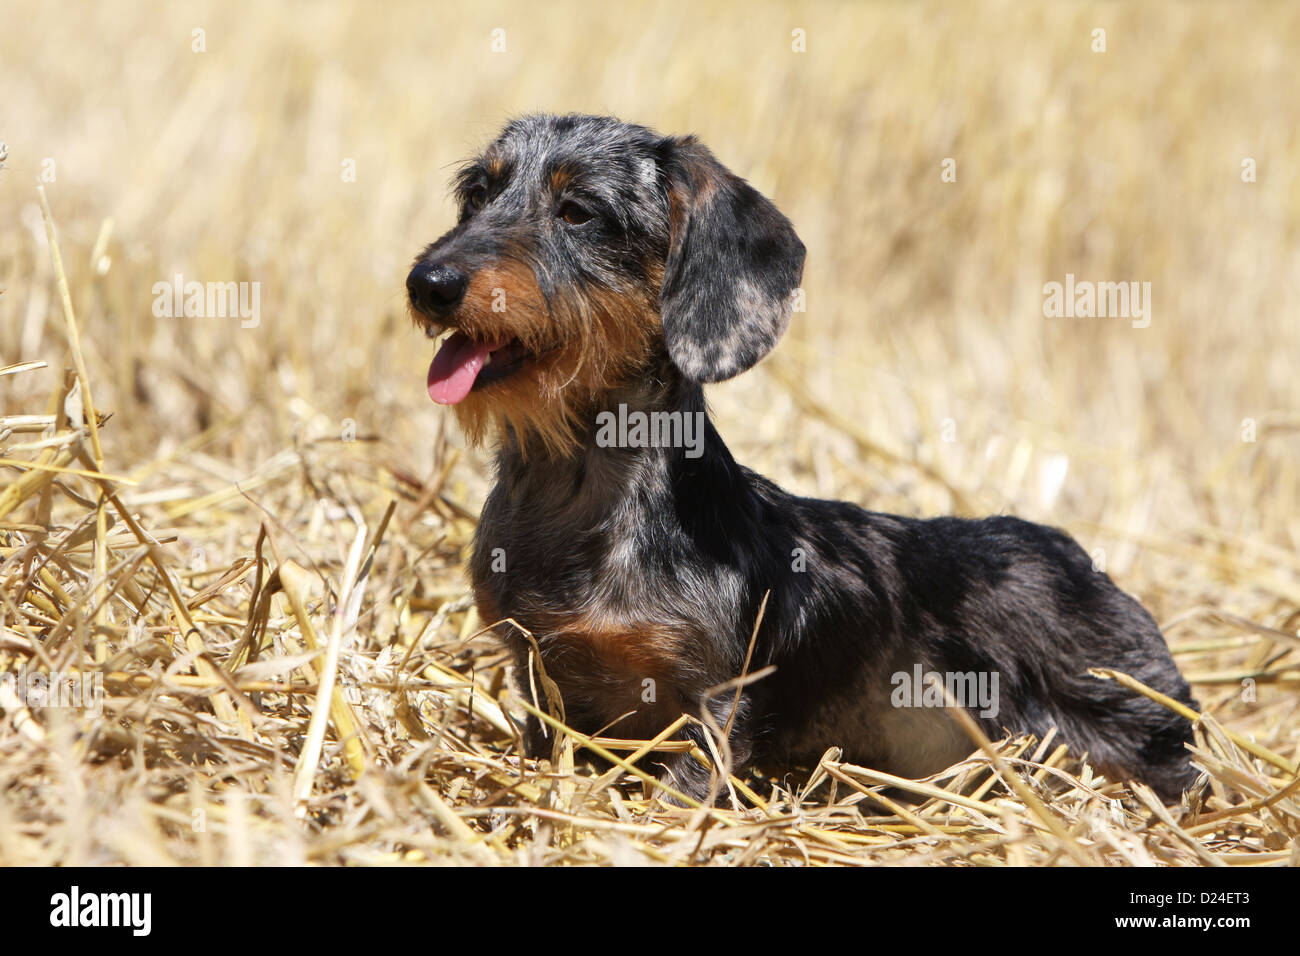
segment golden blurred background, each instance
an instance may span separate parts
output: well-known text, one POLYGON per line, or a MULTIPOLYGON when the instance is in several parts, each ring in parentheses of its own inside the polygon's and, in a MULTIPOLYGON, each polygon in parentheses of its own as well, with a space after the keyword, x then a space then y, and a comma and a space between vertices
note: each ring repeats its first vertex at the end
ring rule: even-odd
MULTIPOLYGON (((926 461, 999 506, 1041 511, 1029 488, 1044 453, 1071 457, 1057 516, 1174 531, 1204 523, 1292 548, 1299 533, 1295 469, 1259 485, 1247 469, 1209 488, 1205 480, 1240 447, 1243 418, 1262 423, 1255 457, 1294 453, 1296 345, 1300 275, 1300 89, 1293 80, 1300 10, 1282 4, 691 4, 10 4, 0 48, 2 136, 10 151, 0 183, 1 352, 6 362, 61 359, 63 345, 33 183, 44 172, 102 405, 120 416, 113 443, 124 464, 226 417, 240 423, 211 450, 234 467, 252 467, 316 415, 382 433, 414 464, 425 463, 443 412, 430 408, 421 385, 428 349, 404 318, 403 277, 414 252, 452 224, 447 177, 512 115, 535 110, 610 113, 672 133, 694 132, 791 216, 808 247, 807 308, 772 361, 883 444, 926 461), (1044 318, 1042 286, 1069 273, 1082 279, 1152 283, 1152 325, 1142 330, 1120 320, 1044 318), (199 281, 258 281, 262 320, 255 330, 217 319, 154 319, 152 285, 177 273, 199 281), (112 227, 99 267, 89 260, 106 219, 112 227), (1112 509, 1149 496, 1140 519, 1112 509), (956 183, 941 180, 944 159, 955 159, 956 183), (1257 181, 1242 183, 1245 158, 1257 163, 1257 181), (1105 52, 1093 52, 1096 28, 1105 29, 1105 52)), ((862 495, 913 511, 942 509, 945 499, 833 464, 860 457, 853 446, 799 426, 801 411, 764 370, 712 393, 731 443, 809 493, 862 495)), ((6 405, 50 386, 52 372, 4 382, 6 405)))
MULTIPOLYGON (((403 281, 414 254, 454 223, 447 179, 512 116, 531 111, 608 113, 670 133, 694 133, 789 215, 807 245, 806 306, 768 362, 709 393, 721 432, 739 459, 796 491, 909 514, 1010 511, 1066 527, 1169 627, 1171 643, 1225 634, 1204 609, 1292 632, 1300 597, 1300 127, 1300 7, 1278 3, 626 3, 6 3, 0 35, 0 136, 9 150, 0 179, 0 366, 44 360, 48 368, 0 377, 0 415, 41 411, 70 359, 35 186, 44 182, 59 234, 97 408, 113 416, 102 428, 106 471, 138 479, 126 498, 212 567, 248 553, 264 513, 274 514, 291 552, 324 520, 286 449, 308 449, 329 490, 375 520, 395 473, 424 480, 448 467, 445 498, 473 515, 487 487, 486 453, 461 447, 451 414, 430 404, 423 385, 431 348, 407 319, 403 281), (1092 282, 1150 282, 1150 327, 1119 318, 1045 317, 1043 286, 1071 275, 1092 282), (155 318, 155 282, 258 282, 261 320, 248 329, 236 318, 155 318)), ((397 516, 426 528, 453 588, 463 534, 443 530, 404 501, 397 516)), ((1202 702, 1231 700, 1232 682, 1197 686, 1202 702)), ((1212 669, 1190 644, 1179 662, 1190 673, 1212 669)))

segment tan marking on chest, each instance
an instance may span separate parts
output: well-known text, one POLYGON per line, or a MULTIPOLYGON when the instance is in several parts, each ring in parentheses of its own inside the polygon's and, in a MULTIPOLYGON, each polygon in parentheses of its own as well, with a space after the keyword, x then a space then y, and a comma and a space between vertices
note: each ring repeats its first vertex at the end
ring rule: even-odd
MULTIPOLYGON (((575 729, 592 733, 617 720, 607 733, 617 737, 651 738, 689 708, 683 686, 688 670, 680 634, 664 625, 620 622, 599 614, 555 615, 535 631, 547 676, 559 687, 566 713, 573 717, 575 729)), ((499 609, 484 595, 477 600, 485 624, 503 619, 499 609)))

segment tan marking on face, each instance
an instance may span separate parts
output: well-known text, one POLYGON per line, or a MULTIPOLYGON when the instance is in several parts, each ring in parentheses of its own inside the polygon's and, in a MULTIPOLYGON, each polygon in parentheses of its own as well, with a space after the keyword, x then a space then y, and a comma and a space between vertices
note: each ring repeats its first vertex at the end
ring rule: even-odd
POLYGON ((566 188, 572 181, 573 177, 573 170, 565 164, 551 171, 550 178, 550 183, 551 189, 555 192, 559 192, 566 188))
POLYGON ((501 381, 478 388, 454 407, 458 421, 472 443, 479 444, 492 432, 508 426, 519 436, 525 450, 538 441, 550 453, 565 454, 577 448, 577 428, 592 421, 600 395, 625 383, 629 374, 648 360, 661 321, 647 290, 622 294, 602 289, 590 290, 587 295, 562 294, 549 306, 528 266, 509 260, 474 274, 455 317, 456 325, 474 340, 485 341, 516 338, 535 355, 527 365, 501 381))

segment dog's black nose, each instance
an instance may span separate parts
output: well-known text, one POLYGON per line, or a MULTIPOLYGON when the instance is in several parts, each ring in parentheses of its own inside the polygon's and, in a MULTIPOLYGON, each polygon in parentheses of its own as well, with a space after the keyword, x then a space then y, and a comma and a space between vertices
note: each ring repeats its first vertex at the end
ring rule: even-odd
POLYGON ((463 297, 467 284, 467 277, 457 269, 444 265, 429 265, 419 264, 409 273, 406 285, 411 303, 417 310, 434 313, 446 310, 456 305, 463 297))

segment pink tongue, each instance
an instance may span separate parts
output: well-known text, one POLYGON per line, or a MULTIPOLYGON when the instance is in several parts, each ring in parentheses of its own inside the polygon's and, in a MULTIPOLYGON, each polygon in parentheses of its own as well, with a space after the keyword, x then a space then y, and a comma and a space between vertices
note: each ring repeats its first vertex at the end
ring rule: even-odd
POLYGON ((451 405, 461 401, 469 394, 478 375, 486 362, 494 343, 476 343, 461 332, 456 332, 446 340, 434 358, 430 366, 427 379, 428 392, 432 400, 438 404, 451 405))

